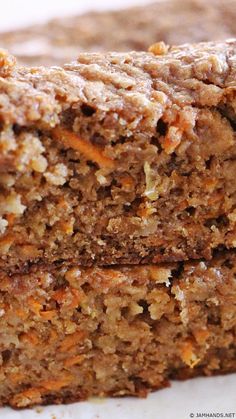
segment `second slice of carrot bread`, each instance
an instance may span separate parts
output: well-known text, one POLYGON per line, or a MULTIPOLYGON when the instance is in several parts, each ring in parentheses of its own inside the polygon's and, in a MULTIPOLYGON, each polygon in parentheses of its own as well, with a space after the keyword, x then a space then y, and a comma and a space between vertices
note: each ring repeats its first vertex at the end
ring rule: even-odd
POLYGON ((152 390, 168 386, 171 378, 184 379, 199 375, 212 375, 236 371, 236 308, 235 304, 236 292, 236 253, 219 254, 210 262, 199 261, 173 264, 106 268, 82 268, 78 265, 34 266, 23 273, 8 274, 0 271, 0 359, 1 363, 0 386, 0 404, 9 404, 15 407, 23 407, 41 403, 56 403, 80 400, 96 395, 111 395, 118 396, 131 395, 144 396, 152 390))
POLYGON ((229 248, 235 247, 236 200, 235 163, 236 150, 235 137, 236 82, 235 40, 223 43, 207 43, 170 48, 161 43, 153 46, 149 53, 105 54, 81 54, 77 61, 62 68, 25 68, 16 65, 13 58, 2 52, 0 74, 0 112, 1 122, 0 145, 0 236, 0 266, 5 269, 22 269, 32 262, 48 263, 66 260, 84 265, 172 261, 203 257, 210 258, 213 250, 223 246, 229 248))

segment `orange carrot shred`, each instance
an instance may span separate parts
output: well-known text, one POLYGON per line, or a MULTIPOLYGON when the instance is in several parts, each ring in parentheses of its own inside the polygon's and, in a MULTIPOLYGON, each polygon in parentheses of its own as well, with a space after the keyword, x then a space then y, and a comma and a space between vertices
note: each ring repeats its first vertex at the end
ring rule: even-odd
POLYGON ((70 367, 74 365, 81 364, 85 358, 85 355, 79 355, 72 357, 64 360, 64 366, 66 367, 70 367))
POLYGON ((6 215, 6 218, 8 222, 8 226, 12 226, 13 225, 16 218, 16 215, 11 213, 10 213, 6 215))
POLYGON ((72 347, 81 342, 85 337, 85 332, 83 331, 78 331, 74 333, 65 337, 61 344, 59 349, 60 349, 61 352, 65 352, 71 348, 72 347))
POLYGON ((32 297, 29 297, 27 300, 28 304, 31 309, 35 314, 39 315, 39 313, 41 309, 42 305, 36 300, 32 297))
POLYGON ((14 384, 18 384, 24 381, 25 377, 25 375, 21 372, 13 372, 9 374, 9 377, 12 383, 13 382, 14 384))
POLYGON ((40 314, 41 317, 46 320, 52 320, 55 316, 57 314, 56 310, 49 310, 47 311, 41 311, 40 314))
POLYGON ((64 304, 69 308, 73 308, 77 307, 83 298, 83 293, 78 290, 74 288, 68 288, 64 289, 59 289, 53 293, 53 299, 57 301, 60 304, 64 304))
POLYGON ((184 342, 182 346, 181 357, 184 363, 190 367, 191 368, 193 368, 199 363, 200 359, 195 355, 193 346, 191 342, 192 341, 186 340, 188 341, 184 342))
POLYGON ((37 345, 39 342, 39 338, 35 332, 34 331, 30 331, 27 333, 23 333, 20 338, 21 341, 26 342, 27 342, 33 345, 37 345))
POLYGON ((33 399, 37 396, 39 396, 41 392, 40 391, 41 389, 36 387, 34 388, 30 388, 25 390, 20 393, 19 393, 15 396, 30 398, 28 399, 33 399))
POLYGON ((195 331, 193 332, 195 333, 193 333, 197 342, 201 344, 207 343, 206 342, 210 335, 210 332, 206 329, 200 329, 195 331))
POLYGON ((73 297, 71 301, 71 302, 68 307, 71 308, 76 308, 79 304, 81 302, 82 296, 81 292, 76 289, 72 288, 71 291, 73 297))
POLYGON ((16 309, 15 312, 19 318, 20 317, 22 319, 26 319, 28 315, 26 311, 22 309, 18 308, 20 309, 16 309))
POLYGON ((72 382, 73 378, 72 376, 65 376, 65 377, 57 379, 58 380, 48 380, 42 381, 40 382, 40 386, 41 386, 47 390, 52 391, 57 391, 61 389, 62 387, 66 387, 67 386, 72 382))
POLYGON ((98 147, 93 145, 89 142, 84 140, 74 133, 64 128, 57 126, 52 131, 54 138, 62 142, 66 146, 78 151, 82 154, 89 160, 96 162, 101 168, 112 169, 114 168, 114 163, 112 159, 104 155, 102 151, 98 147))
POLYGON ((58 339, 58 335, 56 331, 53 329, 51 329, 50 332, 49 342, 51 343, 56 341, 58 339))
POLYGON ((64 303, 62 302, 66 299, 67 293, 66 289, 62 288, 54 292, 53 296, 53 300, 54 299, 59 303, 64 303))

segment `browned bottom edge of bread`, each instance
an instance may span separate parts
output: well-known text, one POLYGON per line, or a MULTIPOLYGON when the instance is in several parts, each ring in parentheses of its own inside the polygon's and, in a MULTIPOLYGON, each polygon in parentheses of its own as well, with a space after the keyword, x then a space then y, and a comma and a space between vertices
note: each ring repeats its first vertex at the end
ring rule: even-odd
POLYGON ((170 378, 184 379, 200 375, 213 375, 236 371, 236 304, 236 253, 226 252, 207 262, 201 261, 160 265, 124 266, 113 268, 82 268, 78 266, 32 266, 28 272, 11 274, 0 272, 0 349, 1 353, 0 388, 0 404, 20 408, 37 404, 62 403, 86 399, 91 396, 118 396, 133 395, 143 397, 153 390, 168 386, 170 378))

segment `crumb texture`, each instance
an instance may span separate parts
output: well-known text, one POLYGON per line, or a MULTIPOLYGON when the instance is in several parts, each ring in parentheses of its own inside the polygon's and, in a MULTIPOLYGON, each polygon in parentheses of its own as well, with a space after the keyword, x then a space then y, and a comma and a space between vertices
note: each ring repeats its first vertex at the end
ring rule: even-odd
MULTIPOLYGON (((76 61, 61 67, 22 67, 5 50, 0 51, 0 386, 0 404, 21 408, 38 404, 60 403, 86 399, 91 396, 146 396, 150 391, 168 386, 170 378, 184 379, 199 375, 212 375, 236 371, 235 335, 236 321, 236 253, 236 188, 235 184, 236 154, 236 41, 213 42, 170 47, 159 40, 177 4, 166 2, 167 19, 148 52, 81 53, 76 61)), ((231 2, 224 3, 224 26, 219 25, 220 2, 216 0, 209 5, 200 0, 189 3, 185 1, 182 13, 191 20, 194 8, 219 26, 218 36, 234 29, 227 11, 231 2)), ((134 9, 133 30, 138 43, 137 30, 143 9, 134 9)), ((210 36, 201 24, 197 33, 190 27, 194 38, 210 36)), ((106 20, 119 15, 123 23, 125 12, 95 16, 106 20)), ((181 30, 189 31, 187 26, 178 24, 176 39, 181 38, 181 30)), ((148 16, 159 16, 152 12, 162 4, 147 7, 148 16)), ((141 47, 153 37, 152 27, 141 47)), ((93 45, 89 33, 85 45, 93 45)), ((61 23, 57 21, 53 23, 59 30, 61 23)), ((58 31, 51 31, 53 37, 57 37, 58 31)), ((81 18, 74 18, 77 25, 81 18)))
POLYGON ((235 302, 236 294, 235 278, 236 268, 236 258, 234 253, 229 252, 225 255, 220 255, 210 262, 199 262, 180 264, 106 268, 82 268, 77 265, 72 266, 34 267, 23 274, 8 275, 1 270, 0 279, 0 323, 1 331, 0 354, 1 371, 0 378, 0 401, 2 405, 9 403, 14 407, 24 407, 36 404, 58 403, 80 400, 93 395, 112 395, 116 396, 135 395, 143 397, 152 390, 168 386, 170 378, 184 379, 198 375, 210 375, 236 371, 235 340, 236 314, 235 302))

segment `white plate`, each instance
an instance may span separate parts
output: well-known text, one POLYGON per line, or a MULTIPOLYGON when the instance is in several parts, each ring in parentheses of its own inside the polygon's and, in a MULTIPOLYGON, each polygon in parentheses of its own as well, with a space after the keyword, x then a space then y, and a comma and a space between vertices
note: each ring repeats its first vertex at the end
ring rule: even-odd
MULTIPOLYGON (((11 409, 0 409, 0 419, 187 419, 193 417, 211 417, 236 417, 236 374, 220 377, 195 379, 184 382, 174 382, 171 387, 152 394, 146 399, 125 398, 119 399, 94 400, 87 402, 77 403, 65 406, 51 406, 44 408, 15 411, 11 409)), ((130 5, 148 3, 148 0, 101 0, 40 0, 39 4, 34 0, 8 0, 1 3, 0 24, 0 29, 11 29, 17 26, 21 26, 56 16, 68 15, 72 13, 77 13, 92 9, 101 9, 123 7, 130 5)))

